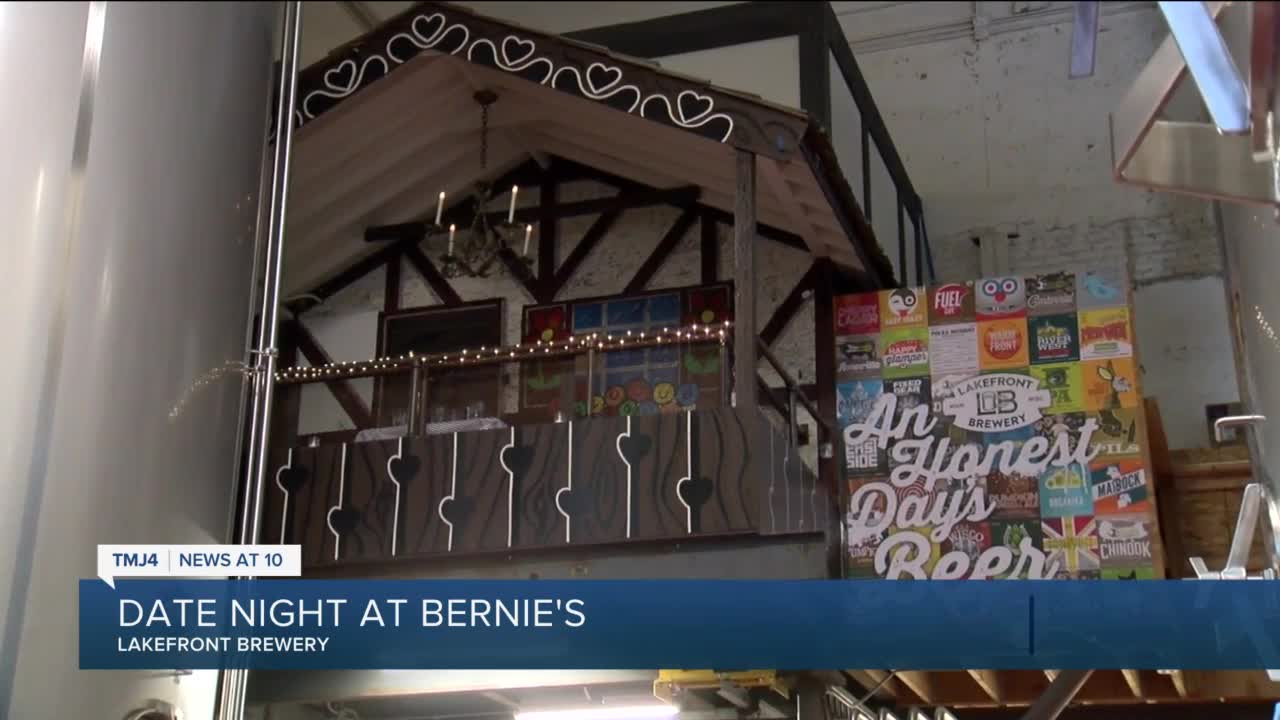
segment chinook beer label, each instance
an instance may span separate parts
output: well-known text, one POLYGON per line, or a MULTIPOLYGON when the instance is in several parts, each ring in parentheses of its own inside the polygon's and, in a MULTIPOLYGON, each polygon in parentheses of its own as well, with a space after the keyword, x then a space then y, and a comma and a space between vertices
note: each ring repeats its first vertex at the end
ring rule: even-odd
POLYGON ((975 301, 972 283, 954 283, 931 288, 928 293, 929 300, 928 319, 931 326, 955 323, 972 322, 975 318, 975 301))
POLYGON ((1151 525, 1145 518, 1136 516, 1099 516, 1097 520, 1099 545, 1099 557, 1103 569, 1151 565, 1153 560, 1151 542, 1151 525))

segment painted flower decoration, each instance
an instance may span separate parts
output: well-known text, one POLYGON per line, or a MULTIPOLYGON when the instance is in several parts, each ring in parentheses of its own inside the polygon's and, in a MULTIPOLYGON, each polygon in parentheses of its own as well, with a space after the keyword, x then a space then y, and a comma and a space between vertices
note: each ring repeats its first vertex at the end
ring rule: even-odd
POLYGON ((729 295, 726 289, 715 289, 713 290, 701 290, 690 292, 688 299, 688 305, 685 324, 709 324, 720 323, 730 319, 729 302, 729 295))
POLYGON ((527 316, 526 342, 532 342, 539 341, 550 342, 567 338, 569 334, 567 323, 567 314, 563 305, 531 310, 527 316))

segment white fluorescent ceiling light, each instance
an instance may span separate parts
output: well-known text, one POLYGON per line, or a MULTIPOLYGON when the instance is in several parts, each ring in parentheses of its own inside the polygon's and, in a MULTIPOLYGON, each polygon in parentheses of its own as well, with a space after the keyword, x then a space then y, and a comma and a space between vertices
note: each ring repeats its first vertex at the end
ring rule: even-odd
POLYGON ((667 705, 654 704, 638 706, 596 707, 567 710, 524 712, 515 713, 514 720, 661 720, 674 717, 680 712, 678 707, 667 705))

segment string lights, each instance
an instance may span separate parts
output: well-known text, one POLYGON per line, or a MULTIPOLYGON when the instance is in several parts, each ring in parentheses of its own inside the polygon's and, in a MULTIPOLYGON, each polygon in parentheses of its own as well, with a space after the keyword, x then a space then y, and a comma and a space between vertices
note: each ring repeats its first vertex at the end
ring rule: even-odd
POLYGON ((726 343, 732 325, 728 320, 718 324, 697 324, 681 328, 665 328, 660 331, 627 331, 623 333, 593 333, 574 336, 560 341, 538 341, 505 347, 487 347, 430 355, 416 355, 412 352, 400 356, 307 367, 284 368, 276 373, 276 382, 281 384, 308 383, 395 373, 419 367, 456 367, 575 355, 590 351, 603 352, 626 349, 636 349, 671 344, 691 344, 726 343))

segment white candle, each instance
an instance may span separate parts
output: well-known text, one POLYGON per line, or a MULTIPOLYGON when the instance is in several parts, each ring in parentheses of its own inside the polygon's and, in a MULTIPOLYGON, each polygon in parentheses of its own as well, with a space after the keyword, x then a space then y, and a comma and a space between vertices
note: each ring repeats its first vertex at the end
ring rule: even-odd
POLYGON ((513 185, 511 195, 511 199, 508 219, 508 223, 513 223, 516 206, 518 191, 518 186, 513 185))
POLYGON ((449 227, 449 236, 448 255, 452 256, 454 249, 454 241, 456 229, 456 225, 451 224, 449 227))
POLYGON ((529 250, 529 245, 532 229, 532 225, 527 223, 524 238, 523 255, 527 257, 529 250))
POLYGON ((446 193, 441 191, 438 197, 438 203, 435 218, 435 225, 438 226, 441 224, 443 205, 445 199, 446 193))

